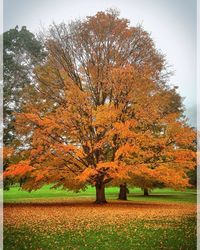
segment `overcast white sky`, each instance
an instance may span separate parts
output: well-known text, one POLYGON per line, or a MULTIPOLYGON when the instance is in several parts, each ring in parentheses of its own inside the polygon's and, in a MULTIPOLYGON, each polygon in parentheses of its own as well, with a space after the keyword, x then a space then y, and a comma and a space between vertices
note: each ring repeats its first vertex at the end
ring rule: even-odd
POLYGON ((89 15, 93 15, 98 11, 103 11, 109 8, 116 8, 120 11, 121 16, 130 20, 132 25, 142 24, 143 28, 149 32, 155 42, 157 48, 161 50, 166 56, 168 62, 172 67, 175 73, 171 80, 172 84, 179 86, 179 91, 182 97, 185 97, 184 103, 186 107, 186 113, 189 118, 191 124, 196 126, 196 65, 196 0, 97 0, 72 0, 74 1, 66 0, 4 0, 4 31, 17 26, 26 26, 32 32, 37 33, 42 25, 46 27, 54 21, 57 23, 63 21, 67 22, 77 18, 82 18, 89 15))

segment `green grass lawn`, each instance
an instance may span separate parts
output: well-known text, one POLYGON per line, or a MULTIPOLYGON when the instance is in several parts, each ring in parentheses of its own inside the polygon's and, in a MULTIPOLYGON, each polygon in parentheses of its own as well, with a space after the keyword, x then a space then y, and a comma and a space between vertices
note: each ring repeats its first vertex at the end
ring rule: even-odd
POLYGON ((63 250, 122 250, 157 250, 161 249, 170 250, 196 250, 196 222, 195 218, 189 218, 181 221, 176 221, 170 220, 167 222, 168 226, 166 229, 166 220, 158 221, 151 221, 151 225, 148 221, 133 221, 120 227, 110 226, 103 226, 100 228, 93 230, 88 230, 84 228, 80 231, 75 230, 73 231, 67 231, 50 233, 48 232, 40 233, 36 230, 30 227, 12 228, 6 227, 4 230, 4 250, 19 250, 32 249, 36 250, 43 249, 56 250, 54 249, 63 250))
MULTIPOLYGON (((18 187, 13 187, 8 191, 4 191, 4 202, 29 202, 37 200, 49 199, 57 199, 62 200, 70 198, 88 198, 95 199, 95 188, 89 186, 86 191, 82 191, 77 193, 70 191, 59 189, 50 189, 50 186, 45 186, 40 189, 32 192, 23 191, 18 187)), ((149 201, 172 202, 189 202, 196 203, 196 189, 187 189, 184 191, 177 191, 170 189, 155 189, 151 192, 149 197, 144 197, 142 191, 138 187, 133 189, 129 189, 130 192, 128 196, 128 200, 143 201, 149 201)), ((107 200, 112 199, 117 199, 118 195, 119 189, 118 187, 107 187, 106 190, 106 196, 107 200)))

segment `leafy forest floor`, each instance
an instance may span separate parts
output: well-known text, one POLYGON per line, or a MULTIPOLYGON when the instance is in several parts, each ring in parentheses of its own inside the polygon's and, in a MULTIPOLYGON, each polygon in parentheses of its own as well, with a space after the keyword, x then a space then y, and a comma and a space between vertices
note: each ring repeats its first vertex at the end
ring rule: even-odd
POLYGON ((118 188, 106 188, 106 195, 108 204, 102 205, 96 205, 93 203, 95 195, 95 190, 90 187, 86 191, 78 193, 69 192, 62 190, 50 190, 47 185, 41 189, 30 193, 20 190, 16 187, 4 192, 4 249, 14 250, 33 249, 67 249, 88 250, 97 249, 101 250, 128 249, 138 250, 153 249, 176 249, 191 250, 196 249, 196 191, 189 189, 184 192, 169 190, 171 189, 157 189, 153 191, 149 197, 144 197, 139 189, 130 189, 130 193, 128 196, 128 201, 121 201, 117 200, 118 192, 118 188))

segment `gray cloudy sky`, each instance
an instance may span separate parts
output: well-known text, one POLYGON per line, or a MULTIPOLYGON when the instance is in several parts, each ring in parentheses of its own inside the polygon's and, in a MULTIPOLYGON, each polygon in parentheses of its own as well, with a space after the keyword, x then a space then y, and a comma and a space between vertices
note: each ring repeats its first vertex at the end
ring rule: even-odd
POLYGON ((75 0, 71 1, 67 0, 4 0, 4 31, 13 28, 17 25, 21 26, 24 25, 31 31, 35 33, 40 29, 41 25, 46 27, 54 21, 58 23, 62 21, 68 22, 70 20, 77 18, 82 18, 89 15, 93 15, 98 11, 103 11, 109 8, 116 8, 121 12, 121 17, 128 18, 132 25, 142 24, 143 28, 149 32, 154 40, 157 48, 161 50, 166 56, 168 63, 175 72, 171 80, 172 84, 179 86, 179 91, 182 97, 185 97, 184 103, 186 107, 186 114, 190 119, 190 123, 196 126, 196 17, 196 0, 108 0, 75 0))

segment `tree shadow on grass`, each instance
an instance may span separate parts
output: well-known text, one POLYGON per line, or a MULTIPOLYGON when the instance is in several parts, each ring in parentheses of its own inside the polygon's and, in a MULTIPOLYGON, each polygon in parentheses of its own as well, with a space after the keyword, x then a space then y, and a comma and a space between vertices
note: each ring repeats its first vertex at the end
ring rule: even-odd
MULTIPOLYGON (((147 207, 156 208, 156 207, 161 208, 161 207, 166 208, 176 206, 176 203, 172 202, 167 202, 159 201, 149 202, 148 200, 142 201, 137 202, 132 200, 125 201, 113 200, 108 200, 108 203, 102 205, 96 204, 95 204, 93 200, 89 200, 83 201, 85 200, 69 201, 71 200, 67 201, 60 202, 54 201, 55 202, 46 201, 41 201, 37 202, 33 201, 29 202, 24 202, 6 203, 5 202, 4 207, 22 207, 20 208, 27 207, 58 207, 108 207, 106 208, 111 207, 115 208, 120 207, 124 207, 143 208, 147 207)), ((150 195, 148 198, 151 197, 150 195)))
POLYGON ((145 196, 141 194, 129 194, 128 197, 136 198, 140 197, 140 198, 142 197, 147 199, 150 198, 173 198, 177 197, 179 198, 187 196, 189 197, 191 196, 195 196, 198 194, 192 193, 187 193, 183 194, 150 194, 147 196, 145 196))

